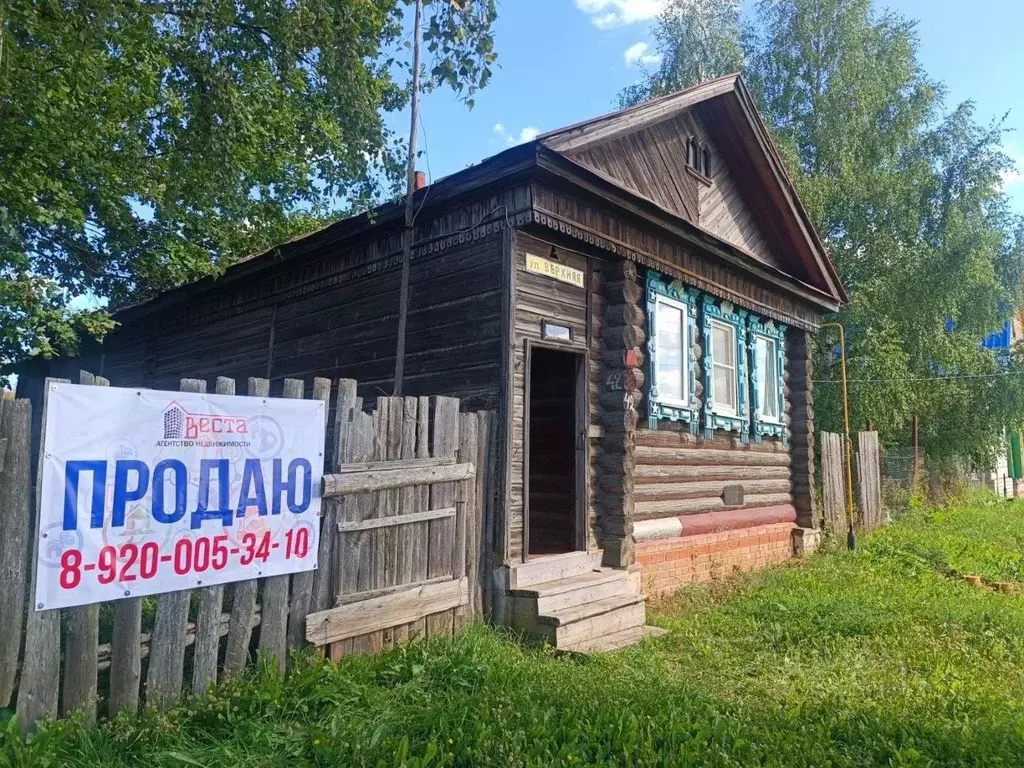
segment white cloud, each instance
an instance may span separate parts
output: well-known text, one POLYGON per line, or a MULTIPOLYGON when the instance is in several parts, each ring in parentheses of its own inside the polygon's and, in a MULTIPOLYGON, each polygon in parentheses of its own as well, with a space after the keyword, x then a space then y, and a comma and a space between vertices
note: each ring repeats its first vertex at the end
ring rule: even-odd
POLYGON ((540 130, 536 127, 532 126, 528 126, 521 130, 519 136, 519 140, 521 143, 531 141, 535 139, 540 134, 540 130))
POLYGON ((1002 185, 1004 191, 1013 186, 1024 183, 1024 154, 1017 151, 1012 147, 1003 145, 1002 151, 1012 160, 1016 167, 1004 170, 1000 174, 1002 185))
POLYGON ((645 42, 638 42, 628 48, 624 53, 624 60, 627 67, 635 66, 639 65, 644 66, 657 66, 661 61, 661 54, 654 52, 649 52, 649 45, 645 42))
POLYGON ((505 144, 510 147, 531 141, 540 134, 540 130, 534 126, 528 126, 521 129, 518 133, 509 134, 504 124, 499 122, 493 126, 492 130, 499 138, 504 139, 505 144))
POLYGON ((575 0, 576 7, 590 16, 593 24, 601 29, 607 29, 642 21, 648 21, 657 17, 666 7, 668 0, 575 0))

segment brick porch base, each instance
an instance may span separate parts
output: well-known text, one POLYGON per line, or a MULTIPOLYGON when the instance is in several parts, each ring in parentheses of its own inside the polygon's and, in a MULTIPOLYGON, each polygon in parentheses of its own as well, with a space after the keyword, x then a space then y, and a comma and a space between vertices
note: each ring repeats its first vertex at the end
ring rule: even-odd
POLYGON ((639 542, 636 546, 636 562, 641 566, 642 580, 645 593, 650 597, 669 594, 685 583, 704 582, 727 576, 734 572, 757 570, 769 564, 782 562, 794 556, 793 531, 799 529, 794 523, 785 522, 717 532, 639 542))

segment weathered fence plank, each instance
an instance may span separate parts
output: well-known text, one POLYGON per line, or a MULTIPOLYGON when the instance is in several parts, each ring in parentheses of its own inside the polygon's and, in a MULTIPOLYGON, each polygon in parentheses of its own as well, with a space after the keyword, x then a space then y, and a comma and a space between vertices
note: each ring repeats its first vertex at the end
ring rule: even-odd
MULTIPOLYGON (((447 397, 433 397, 431 407, 433 422, 431 452, 434 458, 456 456, 459 445, 459 399, 447 397)), ((455 562, 453 544, 456 526, 454 520, 439 520, 429 523, 428 578, 452 573, 455 562)), ((454 612, 449 609, 426 616, 426 631, 429 636, 452 633, 454 625, 454 612)), ((439 508, 454 506, 456 499, 456 487, 450 483, 432 485, 430 490, 431 508, 439 508)), ((465 575, 459 572, 458 577, 465 575)))
MULTIPOLYGON (((316 569, 297 573, 292 576, 291 597, 288 620, 288 639, 287 646, 289 650, 300 648, 305 644, 305 616, 309 613, 312 600, 316 569)), ((320 401, 322 405, 326 425, 331 387, 331 380, 317 376, 313 384, 313 398, 320 401)), ((334 539, 338 533, 329 527, 325 518, 321 526, 320 537, 334 539)), ((329 560, 321 560, 318 555, 318 568, 322 568, 328 575, 332 572, 329 560)), ((327 511, 322 509, 322 515, 327 511)), ((321 501, 325 505, 329 502, 321 501)))
MULTIPOLYGON (((428 529, 424 524, 406 525, 399 530, 400 542, 400 566, 399 583, 408 584, 415 580, 414 561, 418 541, 428 529)), ((418 400, 414 397, 404 397, 402 403, 402 431, 400 460, 408 464, 416 461, 417 427, 417 416, 418 400)), ((424 508, 417 506, 417 492, 413 486, 402 488, 400 496, 400 513, 406 516, 424 508)), ((406 637, 412 633, 413 627, 407 626, 406 637)))
MULTIPOLYGON (((162 594, 158 597, 148 665, 146 688, 146 704, 166 711, 181 694, 184 673, 185 641, 190 602, 190 589, 162 594)), ((205 393, 207 389, 205 380, 193 379, 182 379, 180 387, 181 392, 205 393)))
POLYGON ((0 635, 0 709, 8 707, 14 690, 15 674, 17 670, 26 610, 26 587, 30 545, 29 535, 31 528, 31 403, 28 399, 0 401, 0 438, 7 441, 3 460, 0 464, 0 616, 4 617, 4 625, 0 635))
MULTIPOLYGON (((351 553, 342 552, 343 538, 337 531, 337 525, 343 518, 343 509, 351 503, 347 499, 338 500, 324 499, 325 511, 323 517, 319 556, 319 570, 315 573, 312 606, 313 611, 323 610, 333 606, 343 590, 342 580, 344 563, 351 557, 351 553)), ((336 403, 334 448, 332 452, 330 468, 336 471, 344 463, 352 450, 352 433, 356 428, 354 412, 357 407, 356 381, 351 379, 339 379, 336 403)))
MULTIPOLYGON (((200 603, 196 623, 196 635, 193 660, 193 692, 198 694, 202 693, 217 680, 217 673, 220 638, 220 621, 223 605, 224 585, 213 585, 202 589, 200 593, 200 603)), ((216 395, 235 395, 236 386, 235 379, 223 377, 217 377, 215 387, 216 395)))
POLYGON ((371 493, 414 486, 456 482, 470 478, 474 471, 472 465, 454 463, 454 456, 445 460, 453 463, 408 468, 374 469, 358 473, 347 472, 338 474, 325 475, 323 481, 323 497, 329 498, 351 494, 367 492, 371 493))
MULTIPOLYGON (((235 583, 233 590, 232 606, 225 651, 224 668, 225 675, 243 670, 248 661, 257 600, 258 584, 256 578, 235 583)), ((269 397, 269 380, 251 376, 247 381, 247 395, 253 397, 269 397)), ((244 531, 245 519, 240 523, 244 531)))
MULTIPOLYGON (((327 500, 331 510, 331 517, 325 519, 323 530, 334 536, 333 561, 330 567, 333 586, 329 601, 321 600, 313 610, 322 610, 340 603, 344 596, 355 594, 357 587, 359 560, 359 543, 356 536, 334 532, 339 522, 358 519, 360 497, 348 497, 340 500, 327 500)), ((338 387, 337 418, 337 441, 333 466, 336 470, 343 464, 372 458, 372 447, 368 453, 364 448, 367 414, 362 413, 362 399, 356 396, 357 382, 351 379, 340 379, 338 387)), ((327 650, 331 660, 337 660, 353 651, 353 639, 348 639, 330 644, 327 650)))
POLYGON ((113 608, 114 613, 109 664, 111 670, 109 679, 110 693, 108 704, 108 713, 111 717, 122 710, 137 711, 140 696, 142 652, 140 641, 142 629, 142 600, 138 598, 125 598, 114 603, 113 608))
POLYGON ((478 445, 476 485, 477 503, 476 509, 478 538, 477 543, 477 583, 469 586, 476 591, 479 600, 476 602, 478 618, 488 616, 491 612, 491 574, 493 566, 490 559, 492 549, 493 535, 492 525, 493 517, 494 489, 492 485, 496 473, 494 414, 490 412, 478 412, 478 445))
MULTIPOLYGON (((403 583, 402 572, 402 559, 405 555, 406 548, 404 538, 407 528, 388 526, 382 532, 385 538, 386 563, 383 586, 388 587, 403 583)), ((403 453, 405 402, 404 397, 392 397, 389 413, 388 436, 388 457, 399 460, 403 453)), ((387 502, 386 513, 399 516, 403 514, 403 489, 393 489, 386 492, 387 502)), ((409 631, 408 625, 399 624, 384 632, 384 647, 392 647, 395 642, 401 642, 408 639, 409 631)))
MULTIPOLYGON (((36 571, 40 538, 41 480, 45 451, 45 428, 41 433, 36 475, 34 528, 35 532, 30 549, 32 553, 30 561, 31 584, 25 634, 25 648, 32 651, 25 654, 17 699, 17 710, 22 734, 34 731, 39 720, 47 716, 57 716, 60 669, 60 610, 36 610, 32 604, 36 589, 36 571)), ((44 382, 41 424, 45 425, 48 396, 52 386, 59 383, 71 383, 66 379, 47 378, 44 382)))
POLYGON ((444 518, 454 517, 456 513, 456 507, 435 510, 427 510, 420 512, 413 512, 406 515, 394 515, 382 518, 377 518, 355 522, 342 522, 338 524, 338 530, 342 532, 359 531, 400 526, 444 518))
POLYGON ((845 534, 849 526, 849 522, 847 518, 844 463, 844 453, 843 436, 837 433, 821 432, 823 511, 826 530, 833 535, 845 534))
MULTIPOLYGON (((454 568, 456 573, 461 573, 467 576, 470 587, 468 594, 468 604, 455 608, 455 630, 461 629, 472 616, 476 615, 476 582, 477 576, 476 543, 478 535, 476 513, 476 493, 475 484, 461 483, 457 495, 456 529, 455 538, 456 547, 454 568)), ((459 415, 459 461, 474 465, 478 459, 478 420, 475 413, 464 413, 459 415)))
POLYGON ((417 617, 426 614, 450 616, 452 609, 468 600, 468 581, 464 579, 449 579, 433 584, 415 587, 392 594, 330 609, 307 617, 306 639, 314 645, 320 646, 353 637, 371 635, 397 623, 410 623, 417 617))
MULTIPOLYGON (((287 657, 287 626, 290 579, 289 575, 279 575, 264 579, 262 605, 262 620, 259 639, 259 653, 275 660, 279 674, 283 675, 286 669, 287 657)), ((285 378, 283 394, 285 398, 300 399, 304 396, 304 388, 301 380, 285 378)))
POLYGON ((127 598, 114 603, 114 617, 110 655, 110 696, 108 704, 110 716, 124 709, 135 712, 138 706, 142 656, 140 644, 141 626, 141 598, 127 598))
MULTIPOLYGON (((451 457, 431 458, 429 441, 430 427, 430 401, 428 397, 421 396, 416 398, 416 431, 414 457, 418 462, 433 461, 454 461, 451 457)), ((411 561, 411 574, 410 579, 413 583, 428 580, 429 536, 429 523, 416 526, 414 543, 411 561)), ((419 509, 428 509, 430 504, 430 487, 424 483, 414 487, 414 502, 419 509)), ((409 635, 411 639, 426 635, 426 617, 421 617, 410 623, 409 635)))
POLYGON ((857 462, 858 472, 857 495, 860 523, 864 531, 871 531, 883 524, 883 512, 881 492, 881 482, 880 455, 878 433, 874 431, 863 431, 858 434, 858 443, 857 462))
MULTIPOLYGON (((385 531, 373 529, 357 534, 364 543, 367 557, 365 576, 365 580, 360 579, 360 590, 380 589, 389 586, 385 578, 385 531)), ((390 424, 391 398, 381 397, 377 401, 373 416, 374 432, 374 459, 381 461, 389 460, 388 447, 388 431, 390 424)), ((384 631, 381 629, 354 639, 354 649, 377 654, 384 646, 384 631)), ((378 518, 387 515, 389 499, 388 494, 377 492, 366 496, 368 503, 366 517, 378 518)))
MULTIPOLYGON (((66 639, 62 702, 61 712, 66 715, 81 709, 83 722, 90 726, 95 723, 97 711, 97 656, 100 604, 73 607, 67 611, 68 629, 66 639)), ((79 385, 108 386, 109 382, 85 371, 79 371, 79 385)))
MULTIPOLYGON (((456 458, 429 458, 421 459, 413 458, 397 460, 360 462, 344 463, 333 472, 329 472, 324 474, 344 475, 348 474, 372 472, 400 469, 415 469, 419 468, 447 466, 456 464, 456 458)), ((412 442, 414 452, 416 449, 416 437, 414 433, 412 442)), ((418 398, 407 398, 415 403, 418 398)), ((416 419, 413 418, 414 432, 416 419)))

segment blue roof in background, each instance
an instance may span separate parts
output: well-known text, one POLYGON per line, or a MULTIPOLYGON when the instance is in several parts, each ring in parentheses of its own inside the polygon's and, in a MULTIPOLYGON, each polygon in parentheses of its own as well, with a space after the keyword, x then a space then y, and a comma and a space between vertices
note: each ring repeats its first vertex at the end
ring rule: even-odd
MULTIPOLYGON (((1004 323, 1002 329, 998 331, 993 331, 984 337, 981 344, 982 348, 993 350, 1009 350, 1012 342, 1012 321, 1008 319, 1004 323)), ((949 332, 953 332, 956 328, 956 324, 954 318, 947 318, 944 323, 945 329, 949 332)))
POLYGON ((984 337, 982 343, 982 347, 986 349, 997 350, 1008 350, 1011 345, 1012 329, 1011 320, 1006 320, 1001 331, 993 332, 984 337))

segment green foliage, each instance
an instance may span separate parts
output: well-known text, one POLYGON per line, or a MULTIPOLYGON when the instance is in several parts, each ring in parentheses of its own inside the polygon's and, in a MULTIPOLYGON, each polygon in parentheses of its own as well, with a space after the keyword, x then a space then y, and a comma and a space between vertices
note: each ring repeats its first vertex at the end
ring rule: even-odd
MULTIPOLYGON (((852 297, 835 319, 847 327, 852 424, 874 423, 886 442, 908 444, 912 414, 920 417, 922 450, 939 457, 957 453, 984 460, 991 456, 1004 428, 1024 421, 1024 368, 1018 353, 1013 356, 1004 378, 921 380, 939 375, 987 375, 999 370, 994 352, 978 348, 986 333, 999 329, 1020 304, 1024 246, 1024 225, 1008 209, 999 174, 1013 165, 1001 150, 1002 125, 980 126, 969 101, 944 112, 943 87, 928 77, 918 61, 914 23, 890 12, 878 13, 870 0, 760 0, 746 19, 733 0, 671 1, 656 32, 664 62, 645 83, 622 94, 627 104, 741 68, 810 214, 825 241, 852 297), (699 43, 704 39, 720 43, 714 52, 699 43), (956 325, 951 333, 944 324, 951 317, 956 325)), ((817 359, 817 426, 841 431, 842 414, 835 332, 823 332, 817 359)))
MULTIPOLYGON (((401 81, 410 68, 402 42, 402 13, 409 0, 125 0, 0 0, 0 303, 0 367, 31 355, 72 351, 80 335, 99 336, 110 327, 102 313, 70 313, 68 301, 83 293, 115 304, 136 300, 227 267, 239 259, 393 192, 403 177, 403 143, 385 129, 384 113, 402 108, 409 97, 401 81)), ((493 0, 426 2, 433 73, 426 85, 452 87, 465 102, 489 79, 495 60, 491 28, 496 15, 493 0)))
POLYGON ((1024 756, 1024 603, 1020 596, 974 587, 946 575, 951 567, 1001 580, 1019 574, 1024 535, 1024 505, 982 504, 913 515, 863 539, 858 551, 839 550, 806 561, 707 586, 689 588, 655 609, 654 620, 671 631, 666 637, 614 655, 579 658, 519 647, 502 634, 477 626, 457 638, 438 638, 399 647, 376 657, 347 658, 335 666, 311 656, 299 657, 285 681, 267 667, 162 714, 124 715, 88 730, 73 720, 50 724, 27 746, 11 741, 0 750, 0 765, 152 766, 581 766, 870 766, 1020 765, 1024 756))

